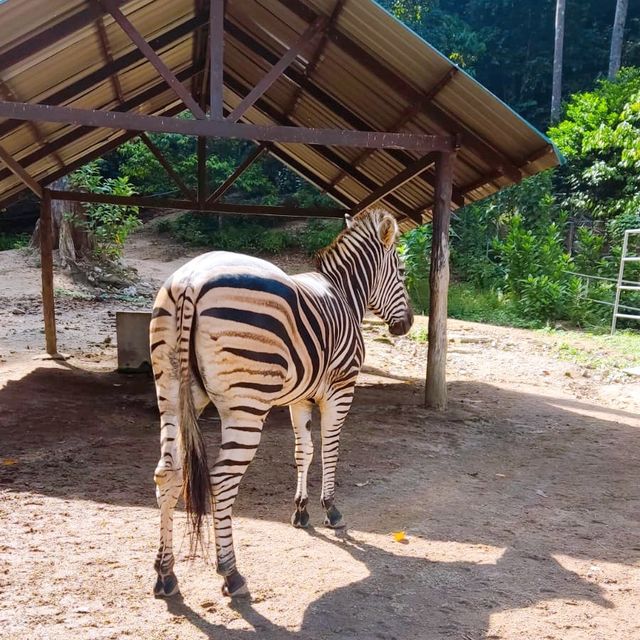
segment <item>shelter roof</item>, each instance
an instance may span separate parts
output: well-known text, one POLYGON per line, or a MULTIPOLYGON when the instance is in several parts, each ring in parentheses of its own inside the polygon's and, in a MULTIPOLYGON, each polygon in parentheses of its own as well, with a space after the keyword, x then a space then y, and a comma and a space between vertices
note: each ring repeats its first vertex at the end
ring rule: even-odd
MULTIPOLYGON (((454 171, 454 204, 479 200, 500 189, 557 164, 560 157, 550 141, 484 87, 371 0, 231 0, 226 3, 224 55, 224 106, 231 112, 303 33, 309 35, 308 45, 244 115, 243 122, 339 129, 457 135, 460 145, 454 171)), ((0 5, 0 99, 152 115, 176 115, 185 105, 99 2, 92 0, 7 0, 0 5)), ((349 208, 424 156, 418 149, 366 149, 273 142, 269 151, 349 208)), ((196 99, 207 96, 208 0, 113 0, 196 99)), ((106 128, 4 119, 0 123, 0 144, 42 186, 118 146, 136 133, 106 128)), ((398 187, 382 201, 406 226, 429 218, 434 198, 434 166, 398 187)), ((0 169, 0 207, 25 189, 24 184, 3 165, 0 169)))

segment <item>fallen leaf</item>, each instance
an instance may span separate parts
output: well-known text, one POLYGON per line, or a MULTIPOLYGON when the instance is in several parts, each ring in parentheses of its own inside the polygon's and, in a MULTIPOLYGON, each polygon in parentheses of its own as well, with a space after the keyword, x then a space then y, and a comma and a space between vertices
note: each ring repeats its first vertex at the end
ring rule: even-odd
POLYGON ((396 542, 403 542, 407 540, 406 533, 403 531, 392 532, 393 538, 396 542))
POLYGON ((5 466, 10 466, 14 465, 18 463, 18 460, 11 458, 6 458, 2 460, 2 465, 5 466))

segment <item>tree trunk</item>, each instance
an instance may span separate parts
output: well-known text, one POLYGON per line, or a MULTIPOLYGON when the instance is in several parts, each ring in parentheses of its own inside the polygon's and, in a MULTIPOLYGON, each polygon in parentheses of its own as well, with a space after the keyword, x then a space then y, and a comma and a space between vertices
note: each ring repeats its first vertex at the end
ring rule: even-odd
POLYGON ((551 122, 558 122, 561 112, 562 88, 563 51, 564 39, 565 11, 566 0, 557 0, 556 6, 555 27, 555 39, 553 69, 552 95, 551 104, 551 122))
POLYGON ((617 0, 616 9, 612 34, 608 76, 611 80, 615 77, 621 66, 624 29, 627 15, 628 5, 628 0, 617 0))
MULTIPOLYGON (((58 250, 59 262, 62 267, 74 266, 78 261, 89 256, 92 248, 91 236, 84 228, 81 222, 84 218, 84 211, 81 203, 75 203, 53 200, 51 204, 51 224, 50 231, 52 248, 58 250)), ((40 246, 40 220, 34 230, 31 240, 31 245, 34 249, 40 246)), ((67 190, 67 178, 62 178, 52 183, 51 188, 55 190, 67 190)))

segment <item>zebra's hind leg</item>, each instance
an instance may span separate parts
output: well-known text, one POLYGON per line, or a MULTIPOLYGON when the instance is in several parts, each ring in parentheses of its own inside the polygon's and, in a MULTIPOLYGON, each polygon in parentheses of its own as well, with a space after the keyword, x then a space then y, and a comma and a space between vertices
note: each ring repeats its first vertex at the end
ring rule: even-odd
MULTIPOLYGON (((175 561, 173 550, 173 519, 175 507, 183 488, 183 479, 182 466, 177 438, 178 436, 177 397, 172 395, 172 390, 177 393, 177 386, 173 389, 175 378, 170 381, 167 373, 167 380, 164 385, 158 387, 158 403, 161 416, 161 456, 154 473, 154 479, 156 486, 156 496, 160 512, 160 544, 154 565, 157 575, 154 591, 155 596, 166 597, 174 595, 179 591, 178 582, 173 569, 175 561)), ((209 398, 199 386, 191 385, 197 413, 199 414, 209 402, 209 398)))
POLYGON ((308 498, 307 487, 307 474, 313 455, 313 445, 311 434, 312 404, 306 400, 290 406, 290 412, 295 438, 295 458, 297 469, 297 485, 295 497, 295 505, 296 509, 291 518, 291 522, 295 527, 306 528, 309 522, 309 515, 307 509, 308 498))
POLYGON ((322 461, 323 473, 321 503, 326 513, 324 524, 332 528, 342 528, 346 526, 341 513, 335 505, 335 479, 336 467, 339 455, 339 442, 341 429, 352 402, 354 385, 350 385, 339 389, 335 389, 319 404, 321 415, 322 461))
POLYGON ((222 422, 222 435, 219 455, 211 472, 211 478, 213 494, 213 511, 217 561, 217 571, 224 579, 222 590, 224 595, 234 597, 248 594, 245 578, 237 571, 232 532, 232 510, 243 475, 255 454, 261 438, 262 428, 268 409, 261 410, 248 406, 238 406, 235 410, 223 411, 219 406, 222 422))

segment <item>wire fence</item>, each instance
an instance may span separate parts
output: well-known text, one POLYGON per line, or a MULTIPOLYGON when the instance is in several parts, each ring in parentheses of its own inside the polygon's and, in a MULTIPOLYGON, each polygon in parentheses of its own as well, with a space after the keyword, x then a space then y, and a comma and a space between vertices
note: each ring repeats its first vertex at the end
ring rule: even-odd
MULTIPOLYGON (((612 295, 615 299, 615 289, 618 282, 618 278, 611 278, 569 271, 564 271, 564 273, 582 278, 586 280, 585 292, 584 299, 589 301, 595 303, 611 307, 615 307, 615 303, 604 300, 601 300, 589 297, 589 284, 591 280, 605 281, 613 283, 612 295)), ((618 304, 618 308, 640 313, 640 308, 622 304, 618 304)), ((622 279, 621 282, 622 285, 636 286, 640 286, 640 282, 622 279)))

